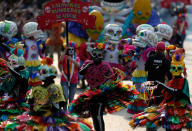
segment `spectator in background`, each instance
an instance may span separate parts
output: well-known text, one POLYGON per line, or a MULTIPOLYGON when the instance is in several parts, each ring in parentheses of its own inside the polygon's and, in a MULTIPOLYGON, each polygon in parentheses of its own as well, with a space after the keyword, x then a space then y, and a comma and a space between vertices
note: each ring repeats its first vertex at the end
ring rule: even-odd
POLYGON ((178 30, 179 35, 180 33, 182 40, 182 44, 184 42, 186 35, 186 30, 188 27, 188 22, 186 20, 186 15, 184 13, 180 13, 178 16, 176 23, 178 30))
POLYGON ((178 32, 177 27, 176 25, 173 25, 172 29, 173 27, 173 35, 169 42, 170 42, 171 45, 175 45, 177 47, 182 48, 183 46, 183 41, 181 36, 178 32))

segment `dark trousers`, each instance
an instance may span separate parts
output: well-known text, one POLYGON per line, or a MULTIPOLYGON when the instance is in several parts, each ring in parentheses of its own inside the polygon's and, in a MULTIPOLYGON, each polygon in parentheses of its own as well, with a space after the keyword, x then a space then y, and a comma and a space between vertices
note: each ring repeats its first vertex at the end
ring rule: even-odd
POLYGON ((105 126, 103 116, 104 108, 104 104, 102 103, 90 103, 89 106, 89 110, 93 121, 94 127, 96 131, 105 131, 105 126))

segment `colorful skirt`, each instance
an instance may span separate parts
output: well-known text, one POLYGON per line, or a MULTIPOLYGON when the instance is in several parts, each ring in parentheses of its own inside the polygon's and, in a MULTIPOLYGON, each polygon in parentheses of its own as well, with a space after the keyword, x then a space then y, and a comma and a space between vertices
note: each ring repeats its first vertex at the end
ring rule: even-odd
POLYGON ((35 130, 44 131, 85 131, 93 131, 93 128, 87 120, 83 119, 79 119, 77 116, 73 117, 63 111, 57 111, 59 112, 54 112, 54 114, 53 115, 50 111, 50 114, 46 116, 42 116, 42 114, 36 114, 32 112, 28 114, 23 114, 7 120, 3 122, 1 122, 0 126, 0 130, 9 130, 13 131, 17 130, 22 131, 20 130, 31 131, 35 130))
POLYGON ((188 129, 192 127, 192 105, 178 106, 169 105, 165 104, 166 105, 159 106, 155 106, 147 108, 146 108, 144 112, 137 114, 133 115, 132 119, 129 124, 132 128, 141 127, 155 128, 162 127, 166 129, 176 130, 184 128, 188 128, 188 129))
POLYGON ((21 95, 20 98, 15 98, 5 97, 1 97, 0 106, 0 122, 6 121, 8 119, 14 117, 18 115, 20 115, 24 112, 29 111, 29 105, 25 103, 23 99, 25 99, 23 95, 23 98, 21 95))
POLYGON ((117 84, 115 85, 111 83, 109 84, 104 83, 106 84, 100 86, 96 89, 90 89, 79 95, 77 99, 73 101, 69 108, 69 110, 71 113, 75 113, 81 116, 82 117, 86 117, 84 118, 90 117, 89 106, 90 103, 99 102, 104 103, 105 109, 105 114, 108 113, 113 113, 125 108, 127 108, 128 104, 137 97, 138 93, 135 87, 135 86, 126 85, 122 85, 122 83, 117 84))
POLYGON ((131 114, 135 114, 145 111, 143 110, 149 106, 157 104, 160 104, 162 98, 163 101, 163 98, 158 95, 160 95, 160 91, 158 91, 162 89, 158 89, 158 84, 156 84, 152 81, 148 81, 143 83, 142 82, 141 87, 139 91, 140 93, 138 97, 134 101, 129 104, 127 112, 131 114))

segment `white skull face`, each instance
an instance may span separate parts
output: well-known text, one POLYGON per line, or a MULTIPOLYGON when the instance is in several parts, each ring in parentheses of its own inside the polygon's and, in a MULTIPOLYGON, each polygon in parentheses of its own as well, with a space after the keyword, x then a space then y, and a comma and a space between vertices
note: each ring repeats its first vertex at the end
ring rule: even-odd
POLYGON ((149 46, 155 46, 156 45, 158 40, 157 41, 157 37, 154 32, 153 32, 149 30, 141 30, 137 35, 133 42, 134 45, 139 47, 144 48, 148 45, 149 46))
POLYGON ((162 40, 164 39, 167 40, 170 40, 172 36, 173 32, 173 31, 172 27, 166 24, 159 24, 157 27, 157 32, 156 33, 160 42, 162 40))
POLYGON ((149 30, 153 32, 154 32, 154 29, 151 25, 147 24, 143 24, 139 25, 136 29, 136 34, 137 34, 142 30, 149 30))
POLYGON ((75 52, 74 49, 74 47, 68 47, 68 55, 73 56, 75 52))
POLYGON ((8 65, 12 68, 14 69, 19 67, 19 60, 17 56, 13 55, 11 55, 8 59, 8 65))
POLYGON ((122 36, 122 29, 119 25, 115 24, 109 24, 105 27, 104 32, 105 41, 110 43, 113 44, 118 44, 119 43, 122 36))

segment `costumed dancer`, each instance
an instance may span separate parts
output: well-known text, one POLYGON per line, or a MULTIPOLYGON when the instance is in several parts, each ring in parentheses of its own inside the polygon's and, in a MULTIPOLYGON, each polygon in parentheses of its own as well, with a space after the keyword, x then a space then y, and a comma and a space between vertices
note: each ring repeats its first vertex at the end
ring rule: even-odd
POLYGON ((156 28, 157 28, 157 32, 156 33, 158 37, 158 41, 160 42, 161 41, 165 43, 166 47, 167 47, 172 43, 169 43, 169 41, 171 38, 173 34, 173 30, 171 26, 167 24, 158 24, 156 28))
POLYGON ((120 50, 118 49, 118 45, 121 39, 122 35, 121 36, 122 32, 122 28, 119 25, 115 24, 107 24, 109 25, 105 26, 104 31, 105 43, 104 43, 106 47, 105 58, 104 56, 104 61, 109 63, 111 67, 115 67, 120 69, 123 70, 123 68, 121 64, 120 63, 119 57, 120 55, 120 50))
POLYGON ((191 119, 192 110, 191 106, 189 90, 188 81, 187 79, 182 77, 182 73, 184 72, 184 68, 185 68, 183 51, 181 51, 185 49, 179 48, 181 49, 176 49, 175 53, 172 58, 171 66, 170 70, 173 76, 172 80, 168 82, 167 86, 162 83, 157 81, 156 83, 161 86, 162 86, 162 90, 161 92, 164 98, 160 105, 146 108, 144 112, 137 114, 133 115, 133 119, 129 124, 134 128, 138 126, 145 126, 149 128, 155 128, 162 127, 166 129, 168 131, 180 131, 183 129, 181 128, 186 128, 190 129, 192 127, 191 124, 192 120, 191 119))
MULTIPOLYGON (((154 32, 153 32, 149 30, 141 30, 137 35, 133 41, 133 45, 137 46, 136 51, 135 59, 137 67, 136 68, 132 74, 132 80, 136 86, 137 90, 140 92, 142 92, 141 88, 141 84, 146 81, 147 81, 147 77, 148 73, 149 72, 145 71, 145 63, 147 59, 147 58, 151 53, 153 51, 156 49, 155 47, 157 43, 157 37, 154 32)), ((147 105, 143 99, 139 97, 135 100, 135 101, 129 104, 127 112, 131 114, 134 114, 143 111, 144 109, 147 105)))
POLYGON ((61 77, 61 86, 62 84, 63 91, 65 95, 67 103, 65 106, 65 110, 67 111, 67 104, 68 104, 71 103, 74 98, 77 87, 78 81, 78 73, 80 66, 80 60, 76 53, 75 48, 76 50, 76 44, 73 42, 69 42, 69 44, 65 49, 64 53, 61 57, 59 62, 62 74, 61 77), (69 75, 70 77, 68 79, 68 74, 67 59, 69 63, 69 75))
POLYGON ((131 80, 133 71, 136 69, 136 61, 132 59, 134 57, 136 49, 136 47, 132 45, 124 45, 123 48, 123 52, 120 57, 121 57, 122 61, 122 63, 126 77, 125 76, 125 80, 131 80))
POLYGON ((43 41, 39 38, 41 38, 43 33, 42 31, 37 29, 38 27, 38 23, 34 22, 27 22, 23 27, 23 31, 25 38, 26 38, 24 43, 25 45, 25 51, 24 58, 25 56, 27 70, 30 72, 29 85, 31 87, 39 85, 41 85, 41 81, 37 78, 38 69, 41 63, 39 59, 39 55, 42 58, 44 54, 43 54, 45 50, 43 41))
POLYGON ((65 26, 66 26, 64 22, 61 23, 57 23, 52 25, 52 29, 51 29, 49 38, 46 41, 46 45, 49 49, 50 56, 53 60, 53 54, 55 50, 56 49, 58 56, 58 62, 61 55, 61 50, 63 46, 65 40, 63 36, 62 35, 63 31, 64 33, 65 26))
POLYGON ((0 113, 1 111, 0 121, 4 121, 9 118, 23 113, 24 112, 29 110, 29 108, 28 104, 25 103, 25 98, 28 86, 28 78, 29 74, 25 69, 25 65, 24 67, 25 62, 23 57, 19 57, 13 54, 9 58, 9 62, 4 61, 6 60, 0 59, 1 67, 1 79, 1 83, 0 88, 1 96, 0 113))
POLYGON ((92 58, 92 60, 87 60, 83 65, 80 70, 80 72, 85 78, 90 86, 90 89, 79 95, 77 99, 73 101, 69 109, 70 112, 79 114, 82 117, 89 117, 91 116, 93 120, 95 130, 98 131, 104 131, 105 129, 103 117, 104 112, 105 113, 111 113, 119 111, 121 109, 126 108, 129 102, 135 98, 135 97, 138 93, 136 90, 135 86, 125 85, 121 85, 123 84, 119 82, 124 78, 124 73, 116 67, 114 71, 108 63, 102 61, 104 57, 105 45, 101 43, 95 43, 94 49, 93 50, 91 54, 92 58))
POLYGON ((43 85, 41 86, 37 86, 32 88, 29 96, 30 110, 30 111, 23 114, 7 120, 1 123, 0 128, 0 129, 11 130, 55 130, 76 131, 90 131, 93 129, 92 128, 86 120, 82 119, 78 119, 77 116, 73 117, 68 114, 63 110, 60 110, 60 104, 61 102, 65 102, 65 98, 63 94, 62 87, 54 83, 54 79, 55 79, 57 75, 57 71, 55 67, 51 65, 53 62, 51 58, 44 58, 42 61, 43 65, 39 67, 39 72, 38 77, 43 81, 43 85))
MULTIPOLYGON (((94 46, 95 41, 97 41, 99 36, 101 33, 104 27, 104 22, 102 14, 98 11, 97 10, 93 10, 88 14, 91 15, 92 15, 96 17, 95 24, 95 28, 93 29, 90 28, 86 29, 86 33, 87 33, 89 37, 87 42, 85 42, 81 43, 81 44, 78 49, 78 55, 80 59, 80 63, 81 67, 82 65, 86 60, 90 60, 91 58, 90 52, 91 53, 94 46)), ((80 80, 82 80, 82 85, 81 87, 85 89, 86 87, 84 77, 81 75, 79 75, 80 80)))
POLYGON ((172 57, 176 48, 176 46, 174 45, 169 45, 166 49, 166 58, 170 60, 171 62, 172 58, 172 57))

